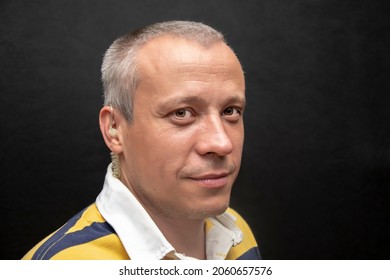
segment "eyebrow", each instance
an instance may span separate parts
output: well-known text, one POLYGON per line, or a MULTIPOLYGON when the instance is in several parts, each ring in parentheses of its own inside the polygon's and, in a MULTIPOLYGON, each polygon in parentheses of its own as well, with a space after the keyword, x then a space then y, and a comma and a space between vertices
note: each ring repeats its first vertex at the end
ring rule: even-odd
MULTIPOLYGON (((159 108, 164 109, 179 106, 182 104, 197 104, 201 105, 207 103, 207 98, 195 95, 193 96, 188 96, 170 97, 163 101, 159 106, 159 108)), ((240 106, 244 109, 246 105, 246 101, 245 97, 234 96, 230 96, 223 100, 224 104, 240 104, 240 106)))

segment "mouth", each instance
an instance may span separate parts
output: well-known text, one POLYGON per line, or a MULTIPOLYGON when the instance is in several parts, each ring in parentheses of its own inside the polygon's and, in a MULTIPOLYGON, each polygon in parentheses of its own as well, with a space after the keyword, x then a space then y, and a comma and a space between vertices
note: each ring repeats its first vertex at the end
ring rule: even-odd
POLYGON ((194 177, 190 177, 188 178, 194 181, 201 186, 207 188, 219 188, 223 187, 227 185, 229 181, 229 177, 230 173, 224 172, 220 173, 213 173, 205 174, 194 177))

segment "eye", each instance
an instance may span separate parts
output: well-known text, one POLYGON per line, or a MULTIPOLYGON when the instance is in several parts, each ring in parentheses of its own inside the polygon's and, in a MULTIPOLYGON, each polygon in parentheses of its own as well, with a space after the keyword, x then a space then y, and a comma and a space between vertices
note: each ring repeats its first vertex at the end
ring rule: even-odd
POLYGON ((230 107, 226 108, 223 112, 222 115, 229 118, 237 118, 242 115, 242 110, 239 109, 235 107, 230 107))
POLYGON ((195 119, 195 115, 194 111, 188 108, 181 108, 174 111, 169 115, 172 122, 177 125, 184 125, 192 123, 195 119))
POLYGON ((181 119, 186 119, 194 116, 192 112, 191 111, 191 110, 184 108, 180 108, 182 109, 179 109, 173 112, 173 114, 176 118, 181 119))

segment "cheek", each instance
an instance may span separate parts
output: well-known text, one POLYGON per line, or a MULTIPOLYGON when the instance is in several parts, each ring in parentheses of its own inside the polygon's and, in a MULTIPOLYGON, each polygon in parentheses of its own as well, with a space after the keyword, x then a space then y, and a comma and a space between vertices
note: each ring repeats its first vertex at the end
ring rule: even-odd
POLYGON ((244 139, 244 129, 243 125, 239 125, 241 126, 228 128, 228 133, 230 140, 231 140, 234 147, 234 154, 237 154, 241 155, 243 147, 244 139))
POLYGON ((191 131, 182 131, 164 130, 160 128, 155 128, 151 130, 145 130, 134 139, 134 144, 132 149, 141 168, 145 169, 145 174, 151 174, 151 176, 155 176, 159 179, 171 180, 180 170, 185 165, 192 150, 191 138, 193 138, 191 131))

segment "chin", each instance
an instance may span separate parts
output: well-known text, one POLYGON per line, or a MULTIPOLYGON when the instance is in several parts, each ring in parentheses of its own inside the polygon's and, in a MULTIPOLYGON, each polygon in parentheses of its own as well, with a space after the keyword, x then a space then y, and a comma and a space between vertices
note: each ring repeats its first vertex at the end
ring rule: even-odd
POLYGON ((217 216, 225 212, 229 206, 229 202, 218 205, 214 205, 202 207, 201 209, 192 209, 188 216, 193 219, 203 219, 211 217, 217 216))

